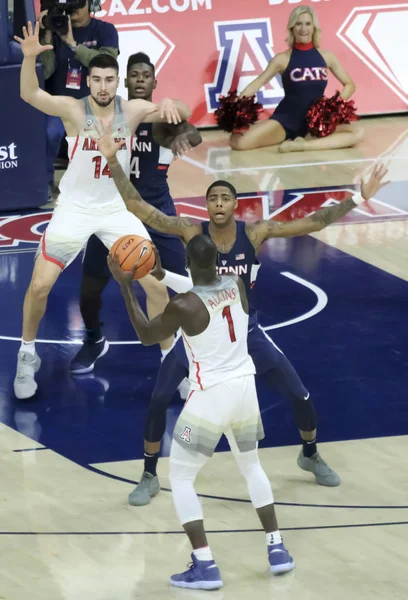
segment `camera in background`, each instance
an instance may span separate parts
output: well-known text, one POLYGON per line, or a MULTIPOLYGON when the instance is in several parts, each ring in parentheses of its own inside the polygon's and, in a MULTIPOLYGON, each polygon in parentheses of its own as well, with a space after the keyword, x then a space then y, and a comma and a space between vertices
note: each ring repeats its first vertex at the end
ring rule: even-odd
POLYGON ((62 36, 68 34, 68 16, 77 9, 84 8, 89 0, 47 0, 42 3, 42 10, 48 10, 48 14, 43 17, 42 22, 43 27, 62 36))

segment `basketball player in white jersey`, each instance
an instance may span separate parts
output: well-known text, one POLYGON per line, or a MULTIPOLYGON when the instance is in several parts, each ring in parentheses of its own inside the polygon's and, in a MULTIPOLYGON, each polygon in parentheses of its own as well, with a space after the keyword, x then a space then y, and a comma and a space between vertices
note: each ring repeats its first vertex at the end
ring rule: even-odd
MULTIPOLYGON (((98 55, 90 61, 87 82, 90 89, 90 96, 80 100, 66 96, 53 96, 40 89, 35 68, 36 56, 52 47, 38 43, 39 24, 22 29, 24 38, 14 38, 20 42, 24 58, 21 69, 21 96, 25 101, 46 114, 61 117, 66 131, 70 161, 68 168, 60 183, 60 193, 55 211, 38 248, 32 279, 26 294, 24 304, 22 344, 19 350, 14 390, 18 399, 27 399, 35 394, 37 387, 34 377, 40 366, 41 362, 35 350, 35 340, 40 322, 45 312, 48 295, 63 269, 73 261, 92 234, 96 234, 109 249, 117 239, 126 234, 134 234, 149 238, 147 231, 139 219, 124 209, 123 202, 112 179, 106 159, 99 153, 96 140, 101 131, 108 129, 116 140, 121 143, 118 159, 128 176, 132 149, 132 134, 141 122, 165 121, 176 124, 189 117, 190 111, 182 102, 165 99, 158 105, 142 99, 126 101, 115 95, 119 84, 118 64, 114 58, 108 55, 98 55)), ((139 282, 146 291, 149 316, 161 313, 168 301, 167 289, 148 275, 139 282)), ((162 349, 170 348, 173 339, 162 342, 162 349)))
POLYGON ((190 270, 194 286, 189 292, 175 296, 169 303, 163 313, 151 321, 146 318, 131 290, 133 274, 122 273, 117 257, 107 260, 111 271, 121 287, 131 322, 141 342, 145 345, 152 345, 173 334, 180 328, 189 360, 191 391, 175 427, 170 456, 170 478, 175 509, 193 548, 191 568, 170 578, 170 584, 179 587, 210 590, 222 587, 221 574, 212 556, 204 529, 202 508, 193 487, 196 476, 213 453, 222 435, 226 435, 239 468, 247 483, 249 494, 266 534, 270 570, 277 575, 294 569, 294 561, 284 546, 278 527, 270 483, 260 464, 257 450, 258 442, 264 435, 254 380, 255 368, 247 348, 248 316, 248 302, 243 282, 236 276, 218 276, 216 271, 217 247, 209 237, 201 234, 194 237, 187 244, 187 265, 190 270))

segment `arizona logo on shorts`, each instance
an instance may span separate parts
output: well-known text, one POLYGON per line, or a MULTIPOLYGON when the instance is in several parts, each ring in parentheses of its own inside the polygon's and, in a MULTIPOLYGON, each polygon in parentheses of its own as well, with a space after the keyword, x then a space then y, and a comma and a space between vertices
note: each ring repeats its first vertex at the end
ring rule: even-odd
MULTIPOLYGON (((238 89, 240 91, 264 70, 274 55, 272 48, 273 44, 270 20, 266 19, 219 22, 214 23, 217 46, 219 53, 218 61, 214 81, 204 85, 208 111, 212 112, 218 108, 219 95, 227 95, 230 90, 238 89)), ((257 98, 264 106, 269 108, 276 107, 284 95, 280 77, 275 78, 261 90, 258 93, 257 98)))
POLYGON ((186 426, 185 426, 183 431, 180 435, 179 438, 183 441, 187 443, 191 443, 191 428, 186 426))

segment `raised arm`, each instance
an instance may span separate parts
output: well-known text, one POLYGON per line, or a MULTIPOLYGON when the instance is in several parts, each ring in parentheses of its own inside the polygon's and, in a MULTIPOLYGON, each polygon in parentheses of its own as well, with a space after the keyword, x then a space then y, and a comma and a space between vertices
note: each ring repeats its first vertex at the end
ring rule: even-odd
POLYGON ((40 88, 36 72, 36 60, 38 55, 45 51, 54 49, 52 45, 41 45, 39 41, 39 23, 37 22, 33 30, 31 22, 28 22, 27 27, 23 27, 23 38, 15 37, 16 41, 20 43, 24 57, 21 68, 20 81, 20 94, 22 99, 35 108, 46 114, 53 116, 58 116, 69 121, 72 117, 72 113, 78 110, 78 101, 70 97, 60 96, 52 96, 40 88))
POLYGON ((184 295, 174 297, 165 308, 164 312, 150 321, 146 316, 142 310, 137 299, 133 293, 132 284, 134 272, 137 266, 130 272, 125 272, 121 269, 117 255, 112 259, 109 255, 108 260, 108 266, 113 276, 120 286, 121 292, 125 301, 130 321, 140 340, 143 345, 148 346, 158 343, 168 338, 175 333, 182 326, 182 308, 184 300, 184 295))
POLYGON ((183 101, 176 99, 164 99, 157 105, 159 109, 157 112, 151 113, 144 118, 143 122, 164 122, 177 124, 189 119, 191 115, 191 111, 187 105, 183 101), (171 121, 169 120, 167 110, 171 105, 177 113, 179 118, 176 122, 175 120, 171 121))
POLYGON ((200 133, 194 126, 184 120, 183 122, 176 125, 165 123, 155 123, 153 126, 153 138, 160 146, 171 149, 175 156, 180 156, 187 152, 192 148, 197 146, 203 141, 200 133))
POLYGON ((373 170, 367 182, 361 181, 361 195, 355 194, 350 198, 335 205, 321 209, 307 217, 287 222, 278 222, 271 220, 263 220, 247 226, 247 233, 253 244, 257 249, 267 239, 279 237, 290 237, 301 236, 318 231, 333 223, 345 215, 357 206, 375 195, 377 191, 388 183, 384 179, 388 171, 384 165, 377 165, 373 170))
POLYGON ((133 99, 122 103, 130 126, 136 128, 142 122, 162 122, 176 125, 186 120, 190 117, 191 113, 190 109, 182 101, 165 98, 158 104, 142 99, 133 99))
POLYGON ((170 216, 166 215, 143 200, 142 198, 125 174, 121 166, 116 157, 116 153, 120 146, 120 142, 116 143, 109 134, 101 136, 98 142, 98 149, 104 155, 108 162, 110 172, 117 188, 129 211, 136 215, 141 221, 160 232, 181 236, 187 242, 193 237, 201 232, 201 226, 195 224, 189 219, 184 217, 170 216))
POLYGON ((240 93, 240 97, 247 96, 245 97, 250 97, 254 95, 265 85, 275 77, 278 73, 282 72, 285 60, 287 61, 287 58, 285 58, 285 54, 281 53, 274 56, 264 71, 240 93))

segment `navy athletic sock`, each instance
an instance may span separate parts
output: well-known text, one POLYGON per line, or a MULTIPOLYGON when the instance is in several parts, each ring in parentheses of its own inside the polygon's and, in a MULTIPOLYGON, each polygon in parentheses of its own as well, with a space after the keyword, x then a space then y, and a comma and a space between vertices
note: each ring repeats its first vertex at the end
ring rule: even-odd
POLYGON ((316 455, 317 449, 316 438, 312 439, 314 440, 308 441, 303 440, 303 455, 306 457, 311 458, 315 453, 316 455))
POLYGON ((159 452, 151 455, 145 452, 144 455, 144 471, 146 471, 154 476, 157 476, 156 469, 159 457, 159 452))
POLYGON ((86 329, 86 341, 89 343, 95 343, 101 341, 103 337, 102 331, 101 324, 99 326, 93 329, 86 329))

